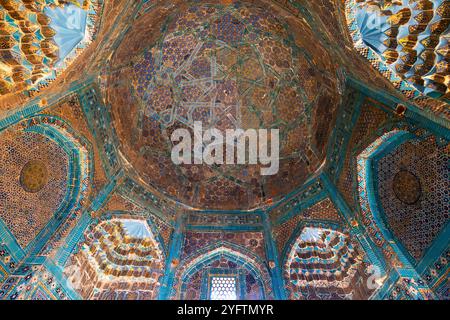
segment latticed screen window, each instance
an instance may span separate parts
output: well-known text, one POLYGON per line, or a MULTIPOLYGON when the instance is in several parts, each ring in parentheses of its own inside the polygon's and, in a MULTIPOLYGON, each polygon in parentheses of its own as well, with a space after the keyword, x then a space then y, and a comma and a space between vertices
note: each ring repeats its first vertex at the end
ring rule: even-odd
POLYGON ((211 277, 211 283, 210 300, 237 300, 236 287, 236 277, 211 277))

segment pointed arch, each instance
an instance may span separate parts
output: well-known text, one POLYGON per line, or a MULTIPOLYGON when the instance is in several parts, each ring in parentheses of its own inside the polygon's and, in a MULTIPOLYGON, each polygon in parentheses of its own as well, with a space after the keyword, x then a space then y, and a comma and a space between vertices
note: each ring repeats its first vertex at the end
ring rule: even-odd
POLYGON ((372 160, 383 152, 391 150, 406 141, 416 137, 408 131, 395 129, 378 138, 358 155, 357 159, 358 183, 358 194, 361 210, 361 215, 362 221, 368 232, 369 236, 374 243, 381 248, 386 259, 386 264, 390 262, 394 265, 411 264, 404 250, 398 245, 380 213, 374 191, 373 174, 372 160))
POLYGON ((71 262, 65 268, 65 273, 71 282, 72 287, 85 299, 147 299, 151 300, 156 299, 159 291, 160 281, 165 269, 165 257, 162 245, 155 234, 150 222, 144 218, 133 215, 119 214, 108 214, 94 221, 86 230, 84 234, 84 240, 79 246, 78 250, 72 257, 71 262))
MULTIPOLYGON (((0 222, 0 228, 11 229, 4 232, 6 236, 11 238, 10 242, 19 259, 28 254, 48 255, 54 249, 68 231, 63 228, 67 219, 75 219, 81 205, 89 192, 92 170, 92 149, 90 143, 71 128, 69 124, 57 117, 49 115, 37 115, 19 122, 13 126, 1 132, 1 135, 5 134, 14 137, 23 137, 24 145, 10 147, 11 150, 23 149, 19 158, 33 161, 41 150, 43 145, 53 145, 58 147, 48 157, 62 158, 60 162, 64 162, 64 182, 48 181, 51 186, 57 187, 66 186, 61 197, 53 198, 59 201, 45 221, 39 223, 36 230, 36 234, 27 232, 33 236, 28 240, 23 240, 19 243, 14 238, 14 226, 6 222, 4 227, 0 222), (29 147, 28 144, 35 145, 35 149, 29 147)), ((53 160, 49 159, 41 164, 43 168, 50 165, 53 160)), ((45 188, 35 193, 39 199, 43 199, 41 193, 45 192, 45 188)), ((31 193, 21 200, 30 202, 31 193)), ((39 206, 38 202, 32 201, 34 208, 39 206)), ((49 167, 47 171, 57 169, 49 167)), ((7 158, 9 153, 4 153, 7 158)), ((16 165, 22 163, 18 161, 16 165)), ((50 176, 53 171, 49 171, 50 176)))
POLYGON ((445 209, 431 209, 439 212, 438 217, 433 220, 432 228, 425 227, 430 219, 428 212, 430 205, 436 206, 440 203, 445 203, 445 197, 443 192, 430 190, 423 194, 422 188, 429 189, 431 184, 433 189, 439 186, 443 189, 447 189, 448 181, 436 180, 428 178, 439 171, 443 178, 447 169, 448 158, 445 154, 445 149, 448 144, 448 140, 438 138, 434 135, 426 132, 417 135, 407 130, 394 129, 386 133, 377 139, 358 155, 357 159, 358 183, 358 194, 361 211, 360 218, 372 241, 382 249, 388 267, 397 267, 415 269, 419 272, 431 261, 437 258, 441 253, 442 247, 448 244, 448 236, 450 229, 448 221, 445 217, 445 209), (413 218, 411 225, 423 230, 421 243, 420 248, 413 249, 408 237, 412 236, 411 232, 417 233, 416 228, 400 232, 399 225, 403 228, 407 228, 408 222, 395 225, 393 218, 399 219, 390 206, 400 211, 404 208, 410 208, 402 214, 404 219, 413 218), (414 190, 404 190, 404 183, 394 181, 399 173, 406 175, 415 183, 417 193, 412 200, 408 198, 414 195, 414 190), (381 171, 386 170, 386 166, 391 170, 396 170, 396 172, 389 171, 388 180, 382 178, 381 171), (401 159, 405 159, 406 154, 409 160, 408 165, 396 165, 401 159), (442 157, 429 158, 435 154, 435 150, 441 150, 442 157), (418 159, 427 166, 417 166, 418 159), (439 200, 434 199, 437 194, 441 194, 439 200), (423 155, 417 159, 416 152, 423 155), (382 182, 385 186, 390 181, 389 187, 383 187, 382 182), (433 227, 439 223, 440 228, 433 227))
POLYGON ((254 299, 269 299, 273 298, 271 278, 270 279, 269 271, 264 261, 247 249, 224 240, 204 248, 200 251, 184 259, 184 261, 177 269, 174 276, 175 280, 175 284, 171 290, 171 299, 186 299, 187 283, 194 275, 203 277, 201 288, 196 288, 200 291, 197 295, 197 298, 204 299, 208 299, 207 292, 208 281, 206 281, 208 269, 214 269, 214 263, 222 259, 228 261, 228 266, 219 268, 223 270, 215 270, 220 274, 228 270, 239 273, 241 277, 246 275, 252 282, 257 281, 260 288, 260 292, 261 296, 247 296, 245 290, 245 280, 241 285, 239 299, 245 299, 249 298, 254 299))

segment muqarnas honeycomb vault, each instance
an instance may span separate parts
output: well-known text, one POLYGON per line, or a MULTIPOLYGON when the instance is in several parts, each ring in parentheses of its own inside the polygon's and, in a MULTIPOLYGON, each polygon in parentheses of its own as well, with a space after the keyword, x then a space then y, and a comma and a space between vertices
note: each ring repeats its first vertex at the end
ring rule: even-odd
POLYGON ((450 2, 446 0, 185 1, 129 0, 0 0, 0 299, 243 299, 449 299, 449 153, 450 149, 449 74, 449 42, 450 2), (195 120, 220 130, 258 128, 280 129, 279 173, 261 177, 259 165, 175 165, 171 159, 171 134, 177 129, 192 130, 195 120))

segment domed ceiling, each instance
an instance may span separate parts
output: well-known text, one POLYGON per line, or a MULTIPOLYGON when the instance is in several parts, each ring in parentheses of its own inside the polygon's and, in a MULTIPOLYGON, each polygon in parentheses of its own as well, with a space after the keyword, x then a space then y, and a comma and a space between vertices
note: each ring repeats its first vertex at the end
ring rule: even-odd
POLYGON ((331 69, 332 62, 326 58, 316 63, 314 56, 326 57, 326 50, 320 43, 308 41, 301 33, 310 34, 311 30, 297 18, 275 7, 242 2, 230 4, 225 3, 195 4, 180 1, 179 5, 154 7, 136 19, 113 55, 107 68, 106 98, 112 109, 114 124, 121 146, 121 152, 130 170, 145 184, 189 206, 205 209, 251 209, 280 198, 305 182, 320 166, 324 160, 324 150, 333 120, 333 115, 340 101, 335 74, 322 72, 321 68, 331 69), (201 121, 204 129, 215 128, 223 132, 227 129, 280 129, 280 167, 277 174, 265 177, 260 174, 260 165, 194 165, 175 165, 171 159, 172 144, 170 137, 176 128, 193 129, 194 121, 201 121))
POLYGON ((449 299, 448 288, 450 231, 448 202, 450 134, 446 47, 449 5, 447 0, 316 0, 312 1, 280 0, 0 0, 0 85, 0 300, 87 299, 99 300, 150 299, 302 299, 449 299), (257 164, 230 164, 228 150, 236 141, 221 141, 228 164, 175 164, 173 133, 190 133, 195 145, 189 152, 208 150, 208 143, 195 149, 196 123, 200 121, 206 135, 211 127, 226 135, 226 130, 269 129, 280 130, 279 170, 268 176, 259 153, 257 164), (380 22, 381 32, 367 29, 373 21, 380 22))

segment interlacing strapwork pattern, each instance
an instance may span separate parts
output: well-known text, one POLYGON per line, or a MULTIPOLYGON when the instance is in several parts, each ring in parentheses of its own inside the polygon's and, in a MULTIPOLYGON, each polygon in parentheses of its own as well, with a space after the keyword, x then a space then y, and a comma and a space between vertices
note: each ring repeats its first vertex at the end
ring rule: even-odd
MULTIPOLYGON (((274 8, 268 9, 254 5, 221 5, 207 4, 197 5, 189 3, 184 10, 176 11, 166 19, 159 30, 152 29, 152 33, 163 33, 155 41, 150 36, 133 45, 125 41, 119 46, 117 55, 112 58, 110 70, 120 67, 120 72, 108 72, 106 87, 115 119, 129 119, 114 123, 121 144, 127 151, 126 158, 149 185, 190 206, 223 210, 235 209, 238 202, 241 209, 252 209, 268 199, 291 191, 319 167, 328 136, 332 118, 340 99, 333 73, 319 72, 314 62, 307 58, 313 54, 312 49, 302 43, 293 32, 295 20, 282 18, 274 8), (195 122, 202 122, 203 130, 214 128, 222 132, 229 129, 280 129, 280 167, 277 174, 262 180, 259 170, 262 164, 228 165, 188 164, 174 165, 170 157, 174 143, 169 139, 176 129, 185 129, 192 133, 195 122), (140 45, 141 49, 135 53, 127 47, 140 45), (317 125, 318 119, 328 119, 325 123, 317 125), (130 50, 134 54, 130 63, 130 50), (121 107, 129 104, 127 110, 121 107), (136 116, 128 117, 135 112, 136 116)), ((152 20, 143 16, 142 24, 152 20)))

